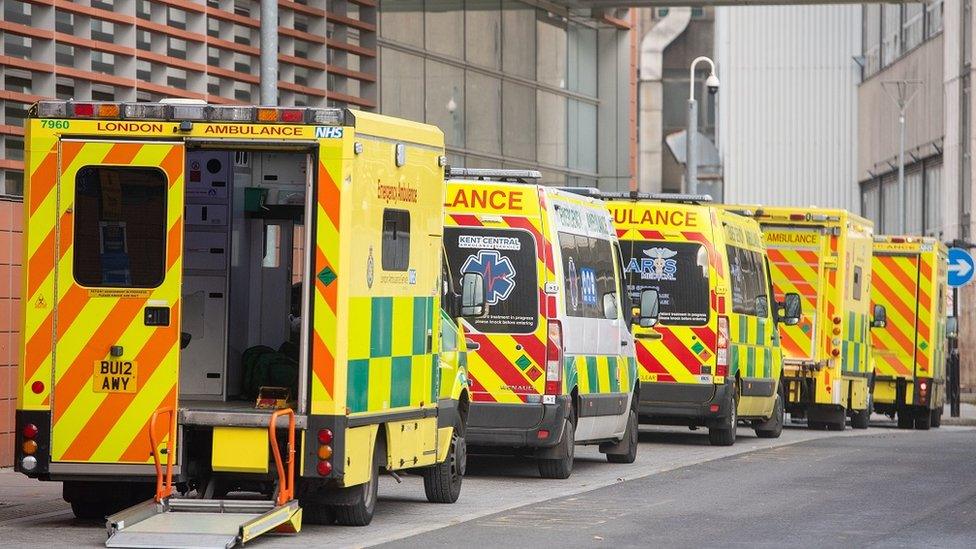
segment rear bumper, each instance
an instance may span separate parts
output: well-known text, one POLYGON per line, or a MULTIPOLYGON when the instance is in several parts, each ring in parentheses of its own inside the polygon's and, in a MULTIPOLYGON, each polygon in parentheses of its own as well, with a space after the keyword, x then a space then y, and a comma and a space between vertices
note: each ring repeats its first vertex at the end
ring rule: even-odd
POLYGON ((642 382, 640 391, 639 418, 642 423, 699 426, 708 426, 722 423, 729 414, 728 397, 734 386, 730 381, 721 385, 707 384, 691 384, 642 382), (717 406, 716 411, 712 411, 712 406, 717 406))
POLYGON ((944 379, 886 376, 876 376, 874 382, 874 409, 881 413, 893 413, 902 408, 911 407, 929 409, 940 408, 944 403, 944 379), (921 388, 924 383, 924 392, 921 388))
POLYGON ((544 448, 553 446, 561 440, 565 419, 569 414, 571 406, 571 397, 567 395, 556 396, 556 404, 511 404, 476 402, 471 403, 469 413, 465 437, 468 445, 474 447, 519 447, 544 448), (540 431, 549 433, 540 439, 540 431))

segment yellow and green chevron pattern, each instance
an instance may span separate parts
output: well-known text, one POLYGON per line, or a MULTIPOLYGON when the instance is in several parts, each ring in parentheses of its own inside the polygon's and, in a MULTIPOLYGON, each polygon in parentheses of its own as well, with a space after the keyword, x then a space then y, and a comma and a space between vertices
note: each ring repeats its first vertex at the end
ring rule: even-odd
POLYGON ((841 343, 842 359, 842 373, 867 373, 869 369, 868 359, 869 343, 869 320, 868 315, 848 311, 846 329, 844 333, 844 338, 841 343))
POLYGON ((636 359, 632 357, 603 355, 575 355, 565 357, 563 362, 564 368, 564 392, 576 386, 580 395, 629 392, 633 386, 637 373, 637 366, 636 359))
POLYGON ((780 373, 781 353, 778 343, 778 334, 770 320, 749 315, 733 314, 730 318, 730 369, 729 376, 733 377, 737 374, 744 378, 778 378, 780 373))

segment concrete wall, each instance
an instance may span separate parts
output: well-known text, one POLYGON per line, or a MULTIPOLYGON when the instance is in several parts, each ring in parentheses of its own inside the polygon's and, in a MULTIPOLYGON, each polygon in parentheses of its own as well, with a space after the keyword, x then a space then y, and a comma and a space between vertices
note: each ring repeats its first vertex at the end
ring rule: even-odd
POLYGON ((726 202, 835 207, 857 210, 858 201, 855 182, 857 155, 857 83, 861 73, 853 58, 861 53, 861 6, 741 6, 716 8, 716 44, 719 80, 719 145, 724 165, 726 202))
POLYGON ((15 393, 19 347, 20 302, 20 277, 22 257, 22 227, 23 223, 21 202, 0 197, 0 467, 12 465, 15 393))
POLYGON ((882 83, 887 81, 908 80, 922 80, 917 93, 906 111, 906 165, 914 161, 909 153, 925 157, 938 153, 931 145, 941 143, 945 133, 943 60, 944 50, 943 34, 925 42, 889 67, 866 80, 858 87, 858 181, 868 180, 874 175, 890 171, 897 165, 899 138, 898 111, 895 103, 884 91, 882 83))

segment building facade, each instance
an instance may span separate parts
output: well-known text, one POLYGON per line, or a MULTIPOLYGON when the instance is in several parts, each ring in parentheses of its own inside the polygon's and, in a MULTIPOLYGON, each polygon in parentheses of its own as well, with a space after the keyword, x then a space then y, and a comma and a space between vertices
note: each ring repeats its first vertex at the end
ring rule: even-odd
POLYGON ((858 211, 855 187, 858 143, 857 84, 861 73, 855 59, 860 53, 860 6, 741 6, 716 8, 716 46, 721 88, 718 94, 718 146, 722 156, 726 202, 779 205, 837 207, 858 211))
POLYGON ((629 190, 634 160, 634 134, 632 44, 629 16, 596 11, 562 9, 549 3, 544 10, 534 3, 500 0, 384 0, 380 5, 379 38, 379 111, 388 114, 435 124, 444 130, 450 164, 477 167, 540 168, 546 184, 599 187, 609 190, 629 190))

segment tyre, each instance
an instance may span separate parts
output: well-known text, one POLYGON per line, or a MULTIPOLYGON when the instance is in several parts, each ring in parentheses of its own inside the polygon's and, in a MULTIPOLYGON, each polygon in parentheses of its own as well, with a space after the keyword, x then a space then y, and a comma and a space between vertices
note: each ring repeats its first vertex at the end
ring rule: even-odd
POLYGON ((941 425, 941 421, 943 409, 942 408, 938 408, 931 411, 931 427, 935 428, 939 428, 941 425))
POLYGON ((873 394, 869 392, 866 409, 853 412, 851 423, 853 429, 868 429, 873 406, 873 394))
POLYGON ((755 430, 757 437, 762 438, 778 438, 782 435, 783 426, 785 422, 785 409, 783 401, 782 392, 777 393, 772 416, 768 421, 764 422, 755 430))
POLYGON ((84 520, 100 521, 112 513, 108 513, 105 506, 89 501, 71 501, 71 508, 74 515, 77 519, 84 520))
POLYGON ((733 385, 730 398, 726 403, 730 411, 724 424, 719 427, 709 428, 709 440, 711 445, 716 446, 730 446, 735 443, 737 422, 737 403, 735 387, 733 385))
POLYGON ((899 409, 897 413, 897 424, 899 429, 912 429, 914 425, 914 414, 910 410, 906 409, 899 409))
POLYGON ((466 466, 466 444, 460 422, 456 419, 452 432, 451 443, 447 459, 443 462, 427 468, 423 472, 425 495, 430 503, 455 503, 459 497, 464 473, 466 466))
POLYGON ((567 418, 564 423, 564 433, 563 438, 560 444, 562 451, 563 457, 559 458, 541 458, 537 461, 540 474, 543 478, 552 479, 566 479, 571 475, 573 467, 575 451, 575 425, 567 418))
POLYGON ((811 430, 827 430, 827 425, 825 422, 808 420, 808 428, 811 430))
POLYGON ((335 508, 325 504, 311 502, 301 504, 302 510, 302 519, 303 523, 317 525, 332 525, 336 520, 335 508))
POLYGON ((914 428, 918 430, 929 430, 932 425, 932 414, 927 410, 921 410, 916 413, 914 419, 914 428))
POLYGON ((611 463, 618 463, 627 464, 632 463, 636 460, 638 445, 638 421, 636 412, 630 410, 626 431, 624 435, 624 440, 628 442, 629 451, 625 454, 606 454, 607 461, 611 463))
POLYGON ((349 505, 334 506, 335 518, 335 522, 340 525, 347 526, 365 526, 371 523, 374 512, 378 489, 378 471, 374 469, 368 482, 351 488, 358 491, 355 504, 349 505))
POLYGON ((846 430, 846 417, 838 422, 831 422, 826 424, 827 429, 828 431, 839 432, 846 430))

